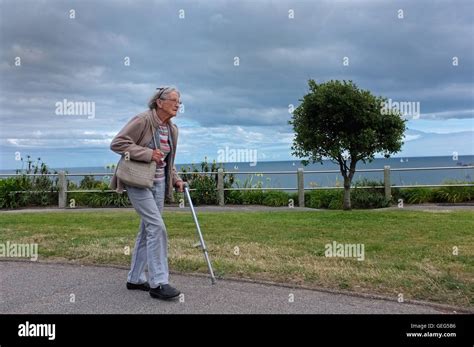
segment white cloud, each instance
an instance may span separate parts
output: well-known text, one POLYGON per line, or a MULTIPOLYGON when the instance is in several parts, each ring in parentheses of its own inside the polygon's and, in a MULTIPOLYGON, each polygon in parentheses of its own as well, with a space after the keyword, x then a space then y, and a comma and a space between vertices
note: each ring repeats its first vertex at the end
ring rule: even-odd
POLYGON ((430 113, 422 113, 420 117, 422 119, 426 119, 439 120, 455 118, 460 119, 474 119, 474 109, 465 109, 463 110, 450 110, 438 112, 430 113))
POLYGON ((404 137, 404 141, 406 142, 415 140, 421 137, 422 136, 418 134, 416 135, 405 135, 404 137))

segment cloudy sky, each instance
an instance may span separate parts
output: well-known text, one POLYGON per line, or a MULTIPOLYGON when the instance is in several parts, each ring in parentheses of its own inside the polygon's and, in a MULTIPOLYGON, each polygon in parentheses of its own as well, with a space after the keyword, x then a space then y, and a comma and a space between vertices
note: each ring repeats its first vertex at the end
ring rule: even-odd
POLYGON ((417 156, 474 154, 474 46, 473 1, 446 1, 330 0, 306 1, 266 0, 252 1, 139 1, 135 0, 83 1, 0 0, 0 169, 18 168, 15 153, 40 157, 51 167, 101 166, 118 161, 118 156, 109 150, 110 140, 132 116, 145 110, 147 101, 158 85, 176 85, 182 92, 183 108, 175 120, 180 129, 177 163, 200 162, 205 156, 216 160, 220 148, 257 150, 259 161, 291 159, 292 128, 287 123, 291 116, 289 110, 307 91, 307 80, 311 78, 319 82, 335 79, 352 80, 360 87, 399 102, 419 103, 421 115, 409 118, 406 143, 400 156, 417 156), (83 111, 72 115, 58 111, 57 103, 65 101, 94 104, 94 114, 83 111))

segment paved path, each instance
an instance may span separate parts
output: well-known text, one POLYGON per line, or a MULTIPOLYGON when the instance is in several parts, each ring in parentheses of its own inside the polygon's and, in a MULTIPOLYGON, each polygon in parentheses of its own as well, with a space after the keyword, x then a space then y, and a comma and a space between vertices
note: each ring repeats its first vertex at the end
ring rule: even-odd
POLYGON ((130 291, 125 288, 126 268, 87 266, 1 260, 0 265, 0 313, 27 313, 31 314, 72 313, 98 314, 103 313, 144 313, 155 314, 170 313, 181 314, 210 313, 273 314, 277 313, 326 314, 412 314, 449 313, 453 310, 435 308, 430 306, 369 298, 311 290, 231 280, 218 280, 217 285, 211 285, 208 277, 175 274, 171 276, 172 283, 184 293, 183 298, 168 302, 152 299, 146 291, 130 291))
MULTIPOLYGON (((316 209, 305 207, 296 207, 292 208, 286 207, 274 207, 259 205, 227 205, 223 207, 210 205, 212 206, 195 206, 196 212, 279 212, 283 211, 294 212, 299 212, 303 211, 312 212, 324 212, 330 210, 322 209, 316 209)), ((10 210, 1 210, 0 214, 5 213, 33 213, 56 212, 113 212, 134 211, 134 208, 81 208, 83 207, 62 209, 56 208, 29 208, 10 210)), ((405 205, 403 209, 408 210, 435 212, 442 212, 462 210, 469 211, 474 211, 474 204, 458 204, 454 205, 450 204, 431 204, 409 205, 405 205)), ((189 207, 180 208, 176 206, 165 206, 165 211, 180 211, 185 212, 189 211, 189 207)), ((399 209, 396 205, 391 207, 372 210, 375 211, 398 210, 399 209)))

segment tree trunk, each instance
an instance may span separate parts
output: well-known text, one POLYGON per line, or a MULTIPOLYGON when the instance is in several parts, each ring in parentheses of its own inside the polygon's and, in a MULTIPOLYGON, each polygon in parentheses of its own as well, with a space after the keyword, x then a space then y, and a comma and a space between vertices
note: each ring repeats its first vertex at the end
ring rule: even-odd
POLYGON ((349 177, 344 177, 344 194, 343 209, 346 210, 351 210, 350 190, 351 182, 351 178, 349 177))

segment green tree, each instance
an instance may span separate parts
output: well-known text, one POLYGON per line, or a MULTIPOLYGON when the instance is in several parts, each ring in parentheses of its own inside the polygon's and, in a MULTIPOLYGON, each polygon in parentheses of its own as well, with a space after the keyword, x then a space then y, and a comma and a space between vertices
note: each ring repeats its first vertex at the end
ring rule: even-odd
POLYGON ((303 97, 302 102, 294 111, 292 118, 289 122, 293 127, 295 134, 292 149, 292 154, 306 159, 302 161, 305 166, 311 161, 315 163, 327 158, 339 164, 340 170, 344 180, 344 209, 351 209, 350 190, 352 179, 356 171, 356 165, 358 161, 369 162, 373 161, 375 153, 383 153, 386 158, 400 150, 403 143, 403 135, 406 128, 404 120, 398 111, 384 108, 387 98, 373 96, 370 91, 360 89, 351 81, 331 81, 319 84, 310 78, 308 83, 310 92, 303 97))

